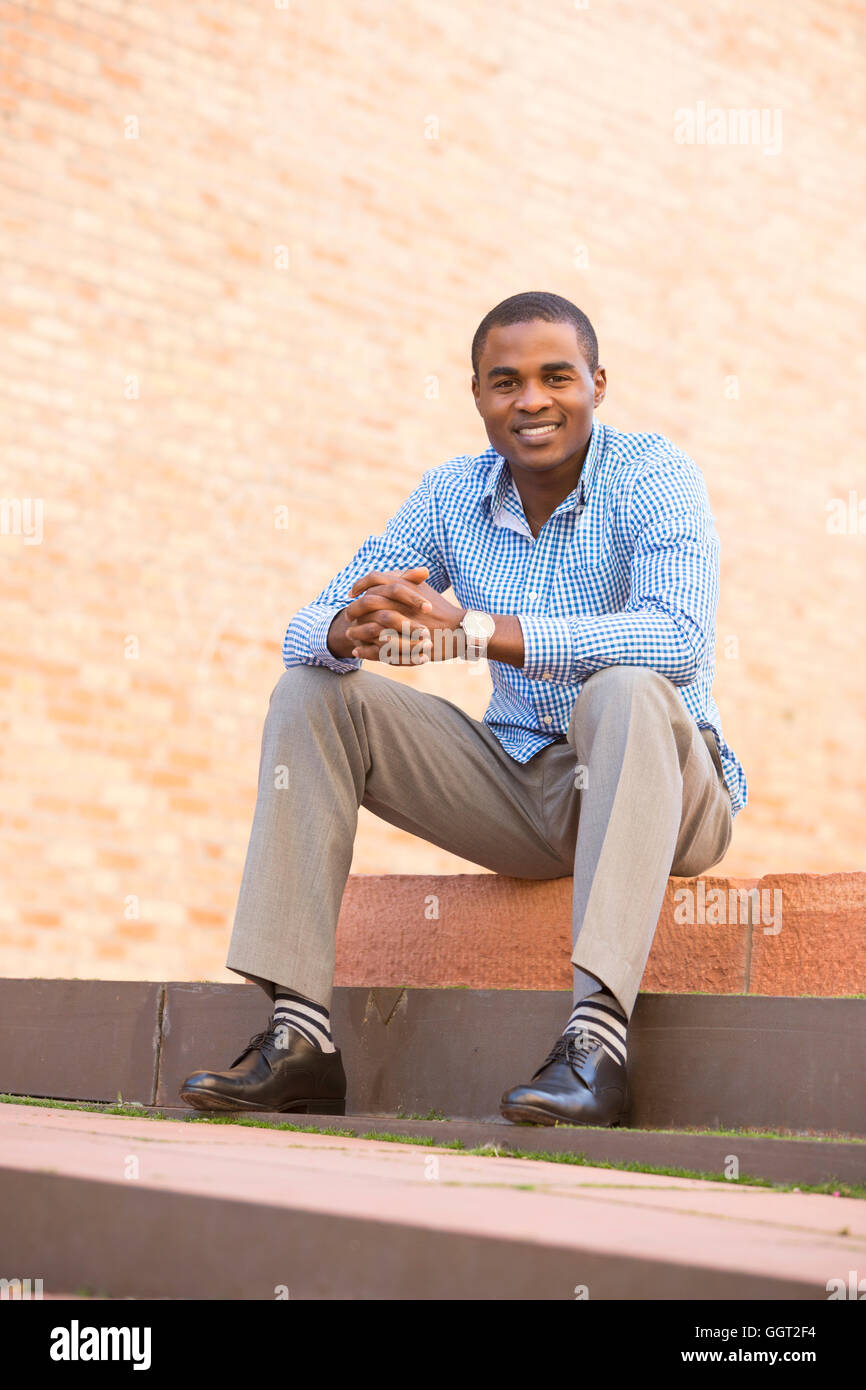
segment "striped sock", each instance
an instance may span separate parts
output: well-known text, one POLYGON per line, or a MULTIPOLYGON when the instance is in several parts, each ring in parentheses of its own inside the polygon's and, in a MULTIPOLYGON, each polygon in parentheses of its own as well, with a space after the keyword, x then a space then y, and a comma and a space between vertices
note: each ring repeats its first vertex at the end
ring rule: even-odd
POLYGON ((617 999, 605 990, 601 990, 583 999, 575 1005, 564 1032, 592 1036, 599 1040, 610 1057, 625 1067, 627 1054, 626 1039, 628 1019, 617 999))
POLYGON ((287 1026, 295 1029, 304 1036, 306 1040, 325 1053, 331 1053, 337 1050, 331 1038, 329 1011, 323 1006, 278 985, 275 990, 274 1005, 274 1027, 287 1026))

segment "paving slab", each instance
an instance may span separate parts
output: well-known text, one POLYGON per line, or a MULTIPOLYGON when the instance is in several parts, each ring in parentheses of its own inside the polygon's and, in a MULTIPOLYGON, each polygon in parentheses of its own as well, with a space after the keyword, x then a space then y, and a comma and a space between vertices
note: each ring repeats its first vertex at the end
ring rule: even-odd
MULTIPOLYGON (((633 1163, 655 1168, 677 1168, 723 1176, 732 1173, 773 1182, 815 1186, 832 1182, 866 1186, 866 1140, 820 1138, 698 1134, 680 1130, 665 1131, 564 1125, 542 1126, 512 1123, 504 1119, 478 1121, 450 1118, 420 1120, 384 1115, 320 1116, 262 1112, 251 1118, 275 1126, 287 1123, 307 1129, 338 1128, 361 1136, 374 1131, 441 1145, 459 1140, 467 1149, 487 1144, 504 1152, 583 1155, 590 1162, 624 1164, 633 1163)), ((202 1120, 202 1114, 189 1106, 148 1108, 147 1113, 177 1120, 202 1120)))
POLYGON ((5 1104, 0 1109, 0 1221, 3 1277, 42 1277, 47 1293, 86 1287, 117 1297, 272 1299, 285 1290, 290 1298, 389 1299, 573 1299, 582 1288, 594 1299, 826 1299, 829 1281, 866 1268, 866 1203, 854 1200, 573 1166, 505 1156, 494 1158, 342 1137, 232 1125, 197 1125, 5 1104))

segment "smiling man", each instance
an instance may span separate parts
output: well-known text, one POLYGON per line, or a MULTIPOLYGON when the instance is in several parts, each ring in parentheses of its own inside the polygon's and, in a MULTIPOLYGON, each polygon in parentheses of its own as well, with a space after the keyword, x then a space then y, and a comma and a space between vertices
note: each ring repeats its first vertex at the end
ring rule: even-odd
POLYGON ((225 1071, 196 1071, 182 1084, 181 1097, 203 1111, 268 1110, 345 1113, 346 1076, 330 1027, 336 927, 361 804, 385 820, 494 872, 535 879, 573 876, 574 1008, 542 1064, 501 1098, 502 1115, 519 1122, 614 1125, 628 1116, 627 1030, 670 875, 697 876, 722 859, 748 792, 743 769, 724 739, 712 691, 720 548, 702 473, 666 436, 617 432, 594 417, 607 391, 594 329, 576 305, 554 294, 526 292, 497 304, 480 324, 472 344, 472 389, 491 447, 429 469, 380 535, 370 535, 347 566, 288 626, 282 651, 286 669, 272 692, 262 740, 258 797, 227 963, 228 968, 260 985, 274 1006, 268 1024, 225 1071), (494 692, 481 722, 450 701, 362 669, 363 660, 410 664, 454 657, 488 661, 494 692))

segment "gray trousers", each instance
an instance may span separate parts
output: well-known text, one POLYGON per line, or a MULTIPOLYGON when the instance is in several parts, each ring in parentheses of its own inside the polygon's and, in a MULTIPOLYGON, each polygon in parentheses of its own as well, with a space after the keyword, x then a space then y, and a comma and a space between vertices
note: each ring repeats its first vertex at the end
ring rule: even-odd
MULTIPOLYGON (((612 665, 590 676, 576 699, 566 736, 521 764, 509 757, 488 727, 448 700, 364 669, 345 674, 307 665, 286 669, 271 694, 262 740, 257 800, 226 967, 261 986, 272 1001, 274 982, 331 1008, 338 914, 350 869, 360 804, 388 822, 494 872, 533 880, 573 876, 573 965, 606 986, 630 1015, 639 989, 670 874, 693 877, 720 861, 732 839, 731 803, 711 730, 699 730, 672 682, 646 667, 612 665)), ((589 980, 576 998, 598 988, 589 980)))

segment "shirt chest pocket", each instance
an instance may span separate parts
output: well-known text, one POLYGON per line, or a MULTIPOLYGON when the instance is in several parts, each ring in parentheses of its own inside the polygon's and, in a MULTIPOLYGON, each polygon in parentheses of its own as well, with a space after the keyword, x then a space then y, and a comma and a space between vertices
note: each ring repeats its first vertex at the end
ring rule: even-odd
POLYGON ((555 600, 559 614, 620 611, 627 601, 630 587, 628 565, 612 546, 603 541, 594 547, 580 546, 571 551, 558 566, 554 586, 555 600))

